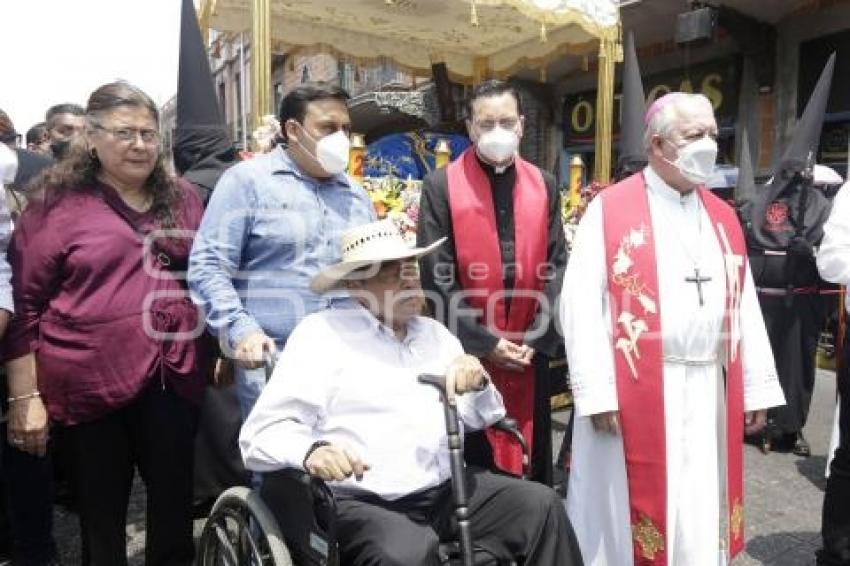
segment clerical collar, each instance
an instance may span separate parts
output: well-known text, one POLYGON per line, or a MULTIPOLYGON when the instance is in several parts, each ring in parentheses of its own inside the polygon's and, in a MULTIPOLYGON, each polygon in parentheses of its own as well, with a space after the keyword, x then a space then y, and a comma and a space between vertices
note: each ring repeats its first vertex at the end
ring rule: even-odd
POLYGON ((644 170, 644 177, 649 188, 655 195, 670 202, 684 206, 694 202, 696 198, 696 189, 686 194, 682 194, 667 183, 658 175, 649 164, 644 170))
POLYGON ((487 170, 493 171, 497 175, 502 175, 511 168, 515 166, 515 157, 507 165, 501 166, 494 166, 483 159, 476 149, 475 154, 478 161, 481 166, 487 170))

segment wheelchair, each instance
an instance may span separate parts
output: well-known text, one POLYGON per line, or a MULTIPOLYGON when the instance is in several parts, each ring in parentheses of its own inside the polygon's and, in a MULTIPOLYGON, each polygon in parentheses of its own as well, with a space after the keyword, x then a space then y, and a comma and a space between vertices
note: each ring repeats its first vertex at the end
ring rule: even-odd
MULTIPOLYGON (((217 499, 203 528, 198 547, 196 566, 341 566, 335 526, 336 506, 332 491, 323 481, 298 469, 283 469, 263 475, 262 485, 257 491, 241 486, 228 489, 217 499)), ((440 543, 438 552, 440 561, 444 566, 512 566, 516 563, 508 557, 498 557, 475 545, 472 539, 468 517, 465 468, 458 414, 455 406, 446 401, 444 376, 421 375, 419 381, 438 387, 443 401, 451 467, 451 487, 454 509, 455 538, 440 543)), ((528 479, 530 468, 529 448, 514 420, 506 418, 491 426, 513 438, 522 449, 522 479, 528 479)), ((267 363, 268 373, 273 363, 267 363)))

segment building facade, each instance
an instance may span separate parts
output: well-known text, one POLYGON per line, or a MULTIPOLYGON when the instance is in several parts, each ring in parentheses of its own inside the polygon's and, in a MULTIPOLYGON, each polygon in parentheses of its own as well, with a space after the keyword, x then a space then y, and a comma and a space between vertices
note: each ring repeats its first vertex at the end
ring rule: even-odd
MULTIPOLYGON (((647 103, 673 90, 703 93, 712 101, 720 128, 720 164, 736 164, 741 153, 741 134, 746 129, 750 143, 750 152, 762 176, 769 175, 789 139, 798 118, 830 53, 836 51, 837 58, 830 103, 817 160, 845 173, 847 169, 850 119, 850 3, 846 0, 723 0, 709 4, 729 9, 721 15, 718 10, 711 38, 700 42, 676 43, 677 17, 689 9, 679 0, 638 0, 621 9, 624 32, 634 32, 647 103)), ((563 76, 556 83, 558 134, 563 137, 556 144, 563 148, 562 160, 579 154, 592 170, 596 99, 594 66, 591 62, 587 70, 576 70, 563 76)), ((615 99, 615 145, 618 138, 620 90, 618 81, 615 99)))
MULTIPOLYGON (((285 55, 273 54, 271 82, 273 91, 273 105, 276 114, 281 101, 286 94, 299 85, 309 82, 326 82, 338 84, 354 97, 367 92, 379 90, 389 85, 403 89, 413 89, 416 85, 415 80, 407 74, 400 71, 387 60, 363 65, 343 60, 333 54, 319 51, 300 54, 285 55)), ((251 51, 249 34, 218 34, 212 30, 211 35, 210 59, 216 90, 228 128, 237 146, 241 149, 250 143, 251 123, 251 51)))

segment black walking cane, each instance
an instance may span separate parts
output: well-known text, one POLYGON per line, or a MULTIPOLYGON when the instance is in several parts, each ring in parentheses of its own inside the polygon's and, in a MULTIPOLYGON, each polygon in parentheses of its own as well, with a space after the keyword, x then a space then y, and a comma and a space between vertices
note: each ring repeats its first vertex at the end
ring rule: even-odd
POLYGON ((454 513, 458 524, 460 549, 463 566, 474 566, 474 559, 472 538, 469 520, 468 499, 466 481, 465 464, 463 455, 462 444, 458 415, 456 406, 447 401, 445 376, 428 374, 424 374, 417 377, 421 383, 431 385, 437 388, 440 392, 444 410, 449 450, 453 500, 455 509, 454 513))
POLYGON ((278 357, 276 353, 268 350, 264 350, 263 355, 263 359, 266 382, 270 381, 278 357))

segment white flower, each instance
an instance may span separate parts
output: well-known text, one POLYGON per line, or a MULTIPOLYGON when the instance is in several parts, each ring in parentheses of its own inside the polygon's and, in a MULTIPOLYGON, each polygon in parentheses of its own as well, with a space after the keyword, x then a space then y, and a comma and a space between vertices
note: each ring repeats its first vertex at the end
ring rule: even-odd
POLYGON ((633 264, 632 260, 621 246, 616 253, 612 269, 615 275, 623 275, 630 269, 633 264))
POLYGON ((643 229, 638 230, 632 229, 629 235, 629 240, 630 244, 634 247, 639 247, 645 244, 645 234, 643 229))
POLYGON ((657 314, 657 307, 655 302, 648 296, 642 293, 638 295, 638 300, 645 312, 652 314, 657 314))

